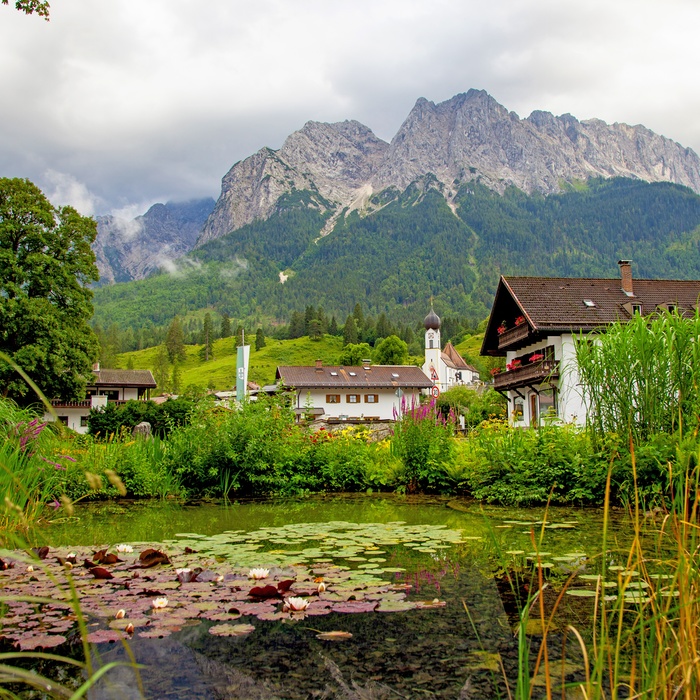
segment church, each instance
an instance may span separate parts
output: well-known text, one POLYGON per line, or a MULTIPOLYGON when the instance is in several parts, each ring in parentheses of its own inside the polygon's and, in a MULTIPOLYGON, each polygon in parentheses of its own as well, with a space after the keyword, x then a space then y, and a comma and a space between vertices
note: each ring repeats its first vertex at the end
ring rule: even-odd
POLYGON ((425 362, 422 369, 433 385, 430 392, 435 399, 443 392, 455 386, 465 385, 473 387, 480 383, 478 369, 466 363, 452 343, 448 342, 443 350, 441 344, 440 334, 441 320, 432 308, 424 320, 425 334, 425 362))

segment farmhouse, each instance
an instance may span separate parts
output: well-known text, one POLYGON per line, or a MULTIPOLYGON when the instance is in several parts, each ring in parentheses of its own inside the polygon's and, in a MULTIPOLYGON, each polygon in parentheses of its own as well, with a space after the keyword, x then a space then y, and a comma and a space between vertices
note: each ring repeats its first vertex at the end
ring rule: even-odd
POLYGON ((418 402, 422 391, 433 386, 419 367, 404 365, 372 365, 368 362, 356 367, 334 366, 325 366, 318 359, 314 366, 281 366, 277 368, 276 385, 286 387, 294 391, 294 408, 298 415, 307 415, 328 420, 349 420, 382 421, 393 420, 401 411, 402 401, 410 406, 412 401, 418 402))
POLYGON ((695 313, 700 295, 700 281, 633 279, 631 261, 621 260, 619 264, 621 276, 616 279, 525 277, 501 276, 482 345, 481 354, 506 357, 506 370, 494 376, 494 388, 508 398, 511 424, 518 426, 539 426, 542 417, 548 415, 566 422, 585 423, 586 401, 579 385, 574 340, 580 334, 603 328, 616 321, 626 322, 635 314, 646 315, 661 311, 695 313))
MULTIPOLYGON (((156 383, 150 370, 124 370, 100 369, 98 364, 92 372, 92 382, 87 386, 86 400, 80 401, 66 401, 59 399, 52 400, 51 404, 58 415, 58 419, 70 428, 79 433, 86 433, 88 428, 87 420, 91 409, 103 407, 109 402, 124 403, 129 400, 148 400, 150 396, 150 391, 156 387, 156 383)), ((45 422, 54 420, 53 416, 47 412, 44 416, 45 422)))

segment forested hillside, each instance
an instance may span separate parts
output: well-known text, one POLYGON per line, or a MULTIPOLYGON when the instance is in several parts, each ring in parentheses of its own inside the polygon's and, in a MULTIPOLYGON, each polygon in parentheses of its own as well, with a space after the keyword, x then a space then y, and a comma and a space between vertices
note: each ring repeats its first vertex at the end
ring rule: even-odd
POLYGON ((428 176, 401 193, 388 189, 374 196, 362 212, 353 211, 339 218, 329 236, 318 238, 328 214, 318 209, 318 193, 296 192, 280 201, 272 217, 248 225, 181 258, 177 273, 162 273, 144 280, 95 290, 95 322, 103 329, 113 325, 141 339, 121 344, 124 349, 161 342, 163 332, 174 316, 201 317, 205 310, 227 315, 251 328, 287 323, 294 311, 302 311, 312 303, 342 323, 358 301, 369 315, 384 313, 395 323, 420 324, 433 298, 438 314, 454 314, 473 327, 487 315, 500 274, 617 277, 617 259, 632 258, 637 277, 696 278, 700 276, 700 198, 687 188, 667 183, 646 183, 628 179, 593 180, 557 195, 529 195, 510 187, 503 196, 475 182, 461 186, 453 212, 439 191, 440 184, 428 176))

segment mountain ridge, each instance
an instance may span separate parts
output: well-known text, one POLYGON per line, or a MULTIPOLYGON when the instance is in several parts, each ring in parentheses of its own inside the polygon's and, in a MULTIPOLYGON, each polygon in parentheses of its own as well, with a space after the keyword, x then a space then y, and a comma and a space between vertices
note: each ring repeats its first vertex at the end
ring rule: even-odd
POLYGON ((594 177, 629 177, 651 182, 666 181, 684 185, 700 194, 700 158, 691 150, 640 125, 632 126, 620 123, 609 125, 598 119, 580 121, 568 113, 559 117, 537 109, 524 119, 504 107, 485 91, 472 89, 437 104, 420 97, 389 144, 376 137, 369 128, 355 121, 331 123, 311 122, 289 136, 278 151, 266 148, 235 164, 223 178, 221 195, 197 242, 197 247, 227 234, 251 222, 272 215, 280 195, 296 190, 317 191, 324 201, 317 204, 337 216, 344 210, 362 207, 370 195, 393 187, 403 192, 411 183, 430 173, 443 185, 442 193, 450 204, 462 184, 476 179, 502 194, 508 186, 515 186, 529 194, 538 191, 548 195, 562 191, 562 184, 594 177))

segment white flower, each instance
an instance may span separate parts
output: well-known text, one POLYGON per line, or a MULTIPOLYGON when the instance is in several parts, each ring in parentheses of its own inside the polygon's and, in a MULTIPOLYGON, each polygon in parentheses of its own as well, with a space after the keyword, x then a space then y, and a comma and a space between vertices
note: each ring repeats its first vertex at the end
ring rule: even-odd
POLYGON ((134 548, 130 545, 126 544, 120 544, 116 546, 116 551, 123 554, 126 553, 132 553, 134 548))
POLYGON ((191 569, 187 568, 179 568, 181 569, 176 569, 176 573, 177 575, 190 573, 191 571, 191 569))
POLYGON ((258 580, 267 578, 269 574, 269 570, 264 568, 252 568, 248 574, 248 578, 258 580))
POLYGON ((32 565, 28 565, 27 568, 27 572, 32 572, 34 571, 34 567, 32 565))
POLYGON ((326 587, 325 583, 321 582, 318 585, 318 593, 322 593, 325 592, 326 588, 326 587))
POLYGON ((303 598, 299 597, 290 597, 285 600, 285 604, 291 612, 297 612, 305 610, 308 606, 309 602, 303 598))
POLYGON ((119 609, 115 615, 115 619, 122 619, 126 617, 126 611, 123 609, 119 609))
POLYGON ((168 604, 168 599, 165 597, 154 598, 151 604, 154 609, 161 609, 165 608, 168 604))

